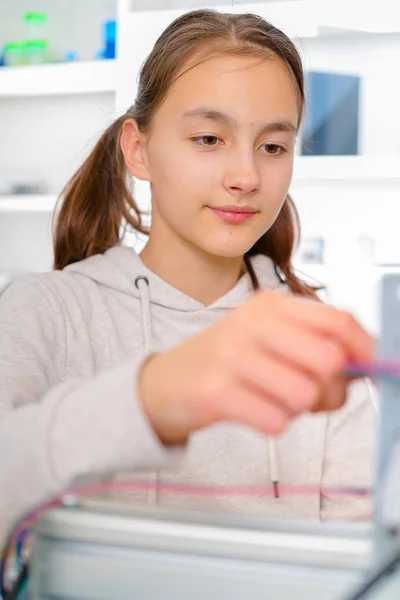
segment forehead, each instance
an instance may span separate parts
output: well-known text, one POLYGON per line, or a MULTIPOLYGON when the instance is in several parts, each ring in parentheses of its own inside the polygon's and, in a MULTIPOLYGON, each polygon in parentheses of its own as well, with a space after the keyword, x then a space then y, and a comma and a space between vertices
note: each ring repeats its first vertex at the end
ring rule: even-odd
POLYGON ((290 120, 297 125, 299 117, 299 96, 294 77, 284 62, 277 57, 238 56, 223 54, 196 64, 195 58, 185 67, 170 88, 155 118, 171 118, 178 117, 189 110, 193 110, 198 106, 208 106, 233 116, 239 123, 269 119, 290 120))

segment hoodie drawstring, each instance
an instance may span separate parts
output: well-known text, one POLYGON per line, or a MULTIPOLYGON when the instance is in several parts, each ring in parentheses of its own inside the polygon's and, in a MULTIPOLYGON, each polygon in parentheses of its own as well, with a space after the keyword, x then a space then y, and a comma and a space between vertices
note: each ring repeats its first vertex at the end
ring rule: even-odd
POLYGON ((278 454, 277 439, 269 437, 268 442, 268 457, 270 478, 273 488, 275 498, 280 498, 279 485, 279 463, 278 454))
MULTIPOLYGON (((151 352, 153 345, 151 322, 149 289, 149 282, 148 278, 144 276, 136 277, 135 284, 140 293, 141 316, 143 343, 143 351, 146 356, 151 352)), ((148 498, 148 502, 152 505, 157 505, 158 471, 150 473, 148 480, 149 485, 148 498)))
POLYGON ((141 315, 142 330, 143 336, 144 354, 146 355, 151 351, 153 343, 152 337, 150 308, 149 287, 149 281, 147 277, 142 276, 136 278, 135 285, 139 291, 140 295, 141 315))

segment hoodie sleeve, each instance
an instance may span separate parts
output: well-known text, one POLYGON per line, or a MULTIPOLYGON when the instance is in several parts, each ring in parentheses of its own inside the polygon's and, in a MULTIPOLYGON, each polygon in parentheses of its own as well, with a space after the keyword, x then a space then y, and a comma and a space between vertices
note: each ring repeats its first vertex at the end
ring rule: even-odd
POLYGON ((130 360, 91 379, 80 379, 63 382, 66 358, 65 327, 62 316, 55 309, 51 293, 37 276, 16 282, 0 297, 0 457, 0 530, 23 511, 49 494, 57 492, 77 478, 92 474, 102 474, 110 472, 173 467, 182 452, 181 448, 167 448, 161 444, 145 415, 137 391, 137 374, 144 357, 130 360))
POLYGON ((348 400, 342 409, 329 414, 322 478, 321 519, 326 520, 350 520, 355 521, 370 520, 372 512, 372 504, 370 497, 340 494, 335 488, 345 487, 371 489, 374 481, 375 467, 375 454, 378 420, 371 396, 365 380, 360 380, 350 385, 348 400))

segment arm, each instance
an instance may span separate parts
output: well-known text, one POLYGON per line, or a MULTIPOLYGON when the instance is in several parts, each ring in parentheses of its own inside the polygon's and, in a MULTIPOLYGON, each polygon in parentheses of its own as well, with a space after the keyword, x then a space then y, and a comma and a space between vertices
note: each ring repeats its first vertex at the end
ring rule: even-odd
MULTIPOLYGON (((377 417, 368 388, 364 380, 360 380, 350 385, 348 400, 342 409, 329 414, 322 481, 322 488, 341 486, 371 488, 374 481, 375 453, 377 430, 377 417)), ((321 518, 339 520, 370 520, 372 511, 372 505, 371 498, 341 495, 333 493, 323 495, 321 502, 321 518)))
POLYGON ((161 468, 172 462, 176 451, 164 447, 152 429, 139 401, 136 388, 137 374, 143 358, 132 360, 88 380, 63 381, 66 349, 64 324, 54 307, 55 300, 38 276, 13 284, 0 299, 0 457, 0 530, 29 506, 68 485, 77 477, 89 474, 138 469, 161 468))

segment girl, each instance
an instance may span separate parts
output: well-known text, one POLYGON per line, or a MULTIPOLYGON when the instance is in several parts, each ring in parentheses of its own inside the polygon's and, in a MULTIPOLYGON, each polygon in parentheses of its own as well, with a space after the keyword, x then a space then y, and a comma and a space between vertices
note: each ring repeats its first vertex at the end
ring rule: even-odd
POLYGON ((4 526, 30 504, 88 475, 142 478, 145 491, 131 494, 130 501, 259 514, 358 519, 366 517, 369 509, 358 500, 323 493, 335 485, 370 485, 372 464, 373 410, 363 381, 350 391, 344 372, 348 358, 371 360, 372 340, 351 316, 317 302, 315 290, 296 277, 291 265, 297 215, 288 194, 292 173, 295 140, 304 107, 303 70, 296 47, 283 33, 258 16, 224 14, 203 10, 187 13, 166 28, 143 67, 136 103, 111 125, 65 189, 55 228, 55 272, 30 276, 10 287, 0 301, 0 377, 1 385, 0 456, 0 512, 4 526), (140 256, 121 244, 121 232, 127 223, 139 232, 147 232, 127 183, 131 176, 150 183, 152 195, 152 224, 148 242, 140 256), (239 493, 195 498, 157 492, 167 482, 222 486, 274 486, 275 494, 244 497, 239 493), (306 497, 281 494, 282 484, 317 486, 306 497))

